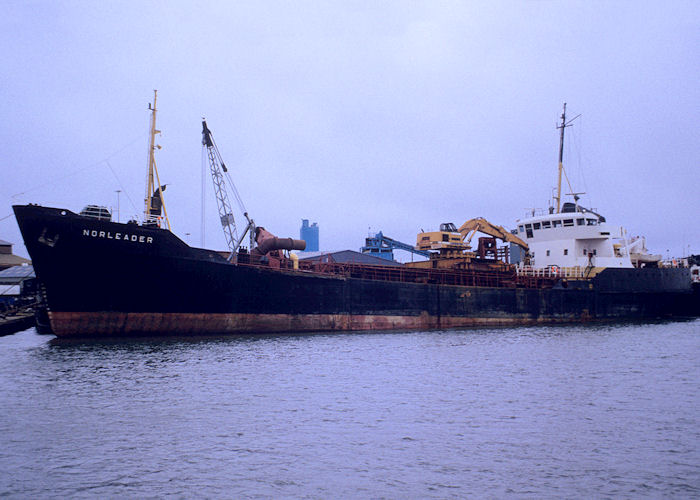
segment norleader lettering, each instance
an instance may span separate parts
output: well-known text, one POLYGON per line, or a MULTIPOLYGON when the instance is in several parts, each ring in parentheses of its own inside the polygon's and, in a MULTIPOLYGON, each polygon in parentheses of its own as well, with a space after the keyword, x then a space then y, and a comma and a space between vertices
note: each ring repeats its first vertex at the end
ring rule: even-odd
POLYGON ((153 243, 153 237, 133 234, 128 234, 119 232, 113 233, 109 231, 103 231, 84 229, 82 231, 83 236, 95 238, 100 238, 139 243, 144 243, 149 244, 153 243))

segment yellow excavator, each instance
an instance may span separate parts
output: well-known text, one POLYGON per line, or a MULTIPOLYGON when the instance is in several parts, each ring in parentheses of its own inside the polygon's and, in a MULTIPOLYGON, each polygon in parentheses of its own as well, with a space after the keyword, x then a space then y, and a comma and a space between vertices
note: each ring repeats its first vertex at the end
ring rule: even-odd
POLYGON ((496 239, 519 246, 527 255, 528 249, 527 243, 501 226, 492 223, 481 217, 477 217, 464 222, 458 230, 453 223, 444 223, 440 225, 440 231, 428 232, 422 232, 418 234, 416 248, 420 250, 430 250, 435 251, 429 261, 411 263, 415 267, 448 268, 466 268, 501 267, 507 263, 508 257, 508 247, 498 248, 496 239), (480 237, 477 250, 471 252, 471 242, 477 231, 489 236, 480 237))
POLYGON ((468 246, 464 243, 464 239, 453 223, 444 223, 440 225, 440 230, 431 232, 422 232, 418 234, 416 248, 419 250, 438 250, 442 253, 446 253, 454 251, 462 251, 468 249, 468 246))
POLYGON ((508 243, 514 243, 526 252, 528 251, 528 247, 527 243, 501 226, 496 225, 481 217, 468 220, 461 225, 458 231, 461 235, 468 249, 470 248, 470 243, 474 235, 478 232, 483 233, 508 243))

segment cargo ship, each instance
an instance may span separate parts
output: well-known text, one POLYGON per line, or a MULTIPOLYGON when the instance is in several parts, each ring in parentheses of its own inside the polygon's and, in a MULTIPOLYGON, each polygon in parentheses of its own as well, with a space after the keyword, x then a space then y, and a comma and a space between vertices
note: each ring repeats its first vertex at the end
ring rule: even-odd
POLYGON ((514 233, 481 219, 473 219, 459 229, 450 224, 431 235, 419 234, 417 247, 430 248, 430 258, 422 262, 390 266, 332 262, 322 259, 300 261, 292 251, 304 249, 304 241, 275 237, 244 214, 246 226, 240 235, 236 228, 226 188, 229 174, 208 128, 203 121, 203 144, 209 160, 222 224, 229 248, 224 252, 192 247, 171 232, 154 157, 156 94, 152 109, 148 180, 143 221, 114 222, 108 209, 88 207, 80 213, 30 204, 13 207, 27 249, 31 257, 38 280, 46 328, 59 337, 100 337, 134 335, 178 335, 448 328, 488 325, 512 325, 689 316, 695 312, 689 269, 648 266, 636 269, 621 256, 620 265, 602 261, 610 239, 603 229, 602 218, 575 206, 548 214, 561 220, 565 238, 586 240, 585 266, 564 266, 545 259, 539 267, 540 249, 530 251, 536 232, 533 221, 522 221, 514 233), (476 231, 484 233, 475 252, 468 245, 476 231), (242 246, 245 236, 250 236, 250 250, 242 246), (580 239, 569 229, 587 231, 580 239), (517 248, 520 260, 511 257, 517 248), (597 225, 585 221, 597 217, 597 225))

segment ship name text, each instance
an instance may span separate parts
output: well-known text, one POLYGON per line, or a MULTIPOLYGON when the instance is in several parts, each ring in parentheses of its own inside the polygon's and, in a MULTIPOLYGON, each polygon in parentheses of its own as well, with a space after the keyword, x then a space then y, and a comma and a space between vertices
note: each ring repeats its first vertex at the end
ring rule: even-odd
POLYGON ((145 243, 149 244, 153 243, 153 237, 140 235, 121 233, 119 232, 113 233, 109 231, 103 231, 83 229, 83 236, 86 236, 96 238, 101 238, 128 241, 138 243, 145 243))

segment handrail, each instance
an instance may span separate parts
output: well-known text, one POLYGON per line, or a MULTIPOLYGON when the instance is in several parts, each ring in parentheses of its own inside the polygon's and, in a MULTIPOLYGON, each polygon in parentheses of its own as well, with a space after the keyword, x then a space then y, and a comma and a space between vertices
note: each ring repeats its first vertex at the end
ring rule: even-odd
POLYGON ((531 266, 517 266, 517 272, 519 276, 543 277, 548 278, 567 278, 586 279, 587 277, 586 269, 579 266, 569 267, 549 266, 545 268, 535 268, 531 266))
MULTIPOLYGON (((503 270, 489 270, 485 271, 452 269, 432 269, 397 266, 370 265, 355 263, 345 263, 310 261, 299 261, 299 270, 294 270, 283 263, 277 270, 281 272, 294 272, 313 273, 318 275, 371 280, 456 286, 470 286, 504 288, 526 287, 531 288, 550 288, 558 281, 558 277, 551 275, 519 276, 514 267, 503 270)), ((242 263, 237 265, 271 269, 267 265, 260 263, 242 263)))

